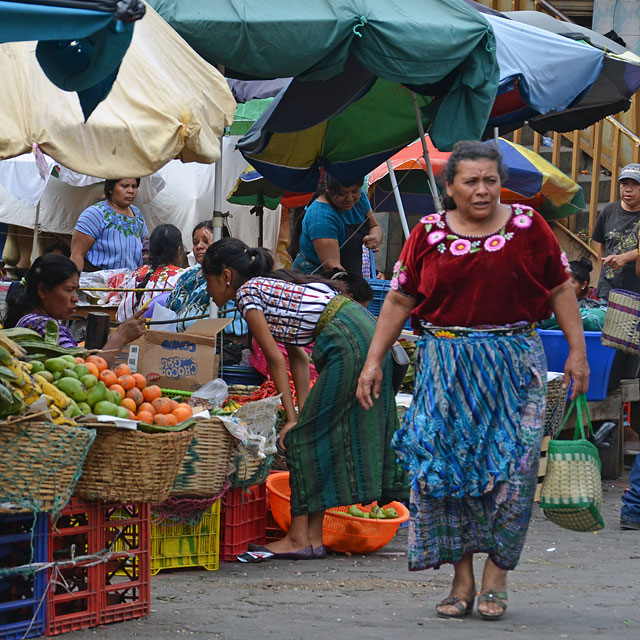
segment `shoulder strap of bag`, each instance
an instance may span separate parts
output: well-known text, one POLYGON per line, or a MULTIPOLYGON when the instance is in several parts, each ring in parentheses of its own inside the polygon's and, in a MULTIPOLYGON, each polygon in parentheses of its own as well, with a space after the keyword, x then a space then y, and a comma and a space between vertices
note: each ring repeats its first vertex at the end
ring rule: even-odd
POLYGON ((553 438, 557 439, 574 409, 576 410, 576 426, 574 432, 574 439, 584 439, 593 433, 592 424, 590 418, 586 396, 585 394, 581 394, 571 401, 564 418, 561 427, 553 438))

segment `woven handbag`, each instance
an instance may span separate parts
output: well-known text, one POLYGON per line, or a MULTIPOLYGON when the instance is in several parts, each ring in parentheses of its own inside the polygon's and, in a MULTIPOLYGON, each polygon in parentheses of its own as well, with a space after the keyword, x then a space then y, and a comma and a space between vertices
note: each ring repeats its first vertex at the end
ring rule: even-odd
POLYGON ((603 345, 636 355, 640 355, 640 294, 628 291, 615 289, 610 292, 605 320, 602 332, 601 341, 603 345))
POLYGON ((588 433, 592 431, 588 410, 586 396, 581 393, 570 405, 563 422, 563 427, 574 408, 576 409, 576 426, 573 440, 562 440, 552 439, 549 443, 547 459, 547 469, 541 490, 540 505, 548 519, 561 527, 575 531, 585 532, 603 529, 605 525, 601 513, 602 503, 601 464, 597 448, 585 438, 585 416, 588 433))

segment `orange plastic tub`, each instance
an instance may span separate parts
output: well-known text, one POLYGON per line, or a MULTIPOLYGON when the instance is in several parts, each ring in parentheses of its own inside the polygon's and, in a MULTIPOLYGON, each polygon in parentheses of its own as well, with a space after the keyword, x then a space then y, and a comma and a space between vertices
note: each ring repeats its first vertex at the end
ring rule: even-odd
MULTIPOLYGON (((347 515, 348 506, 332 508, 326 511, 323 526, 323 539, 326 547, 335 552, 364 554, 374 552, 385 546, 394 536, 400 524, 408 520, 410 511, 400 502, 393 502, 388 505, 397 511, 400 517, 392 519, 368 519, 347 515)), ((289 472, 270 473, 266 481, 267 488, 270 493, 271 511, 276 522, 282 530, 288 531, 291 524, 289 472)), ((358 505, 363 512, 370 512, 372 505, 358 505)))

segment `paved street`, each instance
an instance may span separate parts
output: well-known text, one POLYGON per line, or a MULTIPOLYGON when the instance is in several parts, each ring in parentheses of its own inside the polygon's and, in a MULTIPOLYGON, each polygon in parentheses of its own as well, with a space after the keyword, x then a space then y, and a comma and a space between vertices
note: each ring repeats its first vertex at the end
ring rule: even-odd
POLYGON ((198 636, 204 639, 237 639, 270 638, 288 640, 320 638, 346 639, 433 638, 451 640, 463 639, 540 638, 550 639, 594 637, 637 640, 640 636, 640 532, 618 529, 620 497, 625 481, 604 484, 606 530, 600 532, 579 534, 564 530, 545 520, 536 506, 521 564, 511 576, 509 610, 500 622, 484 621, 476 614, 462 621, 438 619, 433 607, 447 592, 451 576, 450 569, 409 573, 406 566, 406 528, 382 552, 368 556, 331 555, 325 560, 297 562, 277 561, 256 565, 221 563, 219 572, 193 571, 162 572, 152 579, 152 613, 148 618, 70 634, 69 640, 198 636))

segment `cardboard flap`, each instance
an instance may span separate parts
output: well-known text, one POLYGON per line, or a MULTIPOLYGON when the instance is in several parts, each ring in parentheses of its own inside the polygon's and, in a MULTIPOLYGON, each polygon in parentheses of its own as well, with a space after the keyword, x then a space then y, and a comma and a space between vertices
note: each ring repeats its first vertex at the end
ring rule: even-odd
POLYGON ((196 334, 177 333, 156 331, 147 331, 144 336, 144 340, 147 345, 158 345, 166 349, 180 351, 190 351, 194 345, 203 345, 215 347, 216 337, 196 334))
POLYGON ((214 337, 234 320, 231 318, 218 318, 214 319, 202 319, 197 321, 188 327, 186 329, 182 334, 196 335, 214 337))

